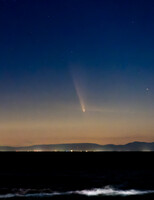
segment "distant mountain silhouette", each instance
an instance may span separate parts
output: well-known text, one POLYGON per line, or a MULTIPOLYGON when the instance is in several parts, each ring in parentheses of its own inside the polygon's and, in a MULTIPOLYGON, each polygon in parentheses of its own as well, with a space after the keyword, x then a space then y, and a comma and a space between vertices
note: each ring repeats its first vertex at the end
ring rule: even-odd
POLYGON ((134 142, 123 145, 115 145, 111 144, 105 145, 101 145, 93 143, 77 143, 59 144, 40 145, 18 147, 4 146, 0 146, 0 151, 33 151, 37 150, 44 151, 82 151, 154 151, 154 142, 150 143, 142 142, 134 142))

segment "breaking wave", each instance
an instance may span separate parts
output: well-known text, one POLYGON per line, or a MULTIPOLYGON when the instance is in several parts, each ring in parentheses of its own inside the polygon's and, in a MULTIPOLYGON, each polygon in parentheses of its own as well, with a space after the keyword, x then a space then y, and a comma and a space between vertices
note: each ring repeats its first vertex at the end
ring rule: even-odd
POLYGON ((107 196, 124 196, 137 195, 141 195, 145 194, 154 193, 154 191, 143 191, 131 189, 132 190, 121 190, 115 189, 109 186, 108 186, 104 188, 98 188, 90 190, 84 190, 76 192, 77 193, 82 195, 91 196, 96 196, 100 195, 107 196))
POLYGON ((21 190, 14 192, 16 193, 11 192, 13 193, 1 194, 0 197, 2 199, 7 198, 24 197, 47 197, 67 195, 76 195, 93 196, 125 196, 138 195, 142 195, 154 193, 154 190, 144 190, 146 191, 140 190, 131 189, 129 190, 124 190, 114 189, 114 188, 110 186, 107 186, 103 188, 98 188, 83 190, 70 191, 62 192, 54 192, 50 190, 47 191, 49 192, 43 192, 43 190, 39 190, 23 189, 19 189, 21 190))

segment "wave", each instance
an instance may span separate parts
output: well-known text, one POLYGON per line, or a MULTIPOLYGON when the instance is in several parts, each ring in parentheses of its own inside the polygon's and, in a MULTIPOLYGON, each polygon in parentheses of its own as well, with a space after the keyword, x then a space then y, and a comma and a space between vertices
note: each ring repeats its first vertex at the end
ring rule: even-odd
POLYGON ((96 196, 100 195, 107 196, 124 196, 137 195, 141 195, 145 194, 154 193, 154 191, 153 190, 145 191, 137 190, 133 189, 127 190, 121 190, 115 189, 112 187, 108 186, 104 188, 97 188, 90 190, 84 190, 76 192, 77 193, 82 195, 91 196, 96 196))
POLYGON ((114 188, 110 186, 107 186, 103 188, 97 188, 82 190, 71 191, 63 192, 55 192, 48 190, 48 192, 44 192, 41 190, 21 189, 18 191, 14 193, 1 194, 0 197, 0 199, 10 198, 21 197, 49 197, 61 195, 76 195, 93 196, 125 196, 138 195, 142 195, 154 193, 154 190, 144 190, 146 191, 140 190, 131 189, 129 190, 124 190, 114 189, 114 188))

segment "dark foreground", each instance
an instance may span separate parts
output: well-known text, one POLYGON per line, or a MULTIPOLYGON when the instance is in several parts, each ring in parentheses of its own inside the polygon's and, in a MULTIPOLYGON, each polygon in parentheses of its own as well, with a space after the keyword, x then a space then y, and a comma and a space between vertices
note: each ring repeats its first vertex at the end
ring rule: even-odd
POLYGON ((124 152, 80 153, 56 153, 46 152, 38 153, 26 152, 28 153, 21 152, 13 153, 5 152, 0 154, 0 199, 51 199, 65 199, 70 200, 81 199, 126 199, 154 199, 154 162, 153 164, 154 153, 146 152, 124 152))

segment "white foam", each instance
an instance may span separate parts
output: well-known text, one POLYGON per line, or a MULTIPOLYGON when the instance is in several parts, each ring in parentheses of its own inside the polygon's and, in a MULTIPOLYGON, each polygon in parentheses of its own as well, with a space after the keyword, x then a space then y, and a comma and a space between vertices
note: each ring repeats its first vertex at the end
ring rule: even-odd
POLYGON ((107 186, 103 188, 97 188, 86 190, 73 191, 61 192, 54 192, 44 193, 46 192, 32 193, 23 194, 17 193, 11 193, 0 195, 0 199, 10 198, 17 197, 50 197, 60 195, 73 195, 73 194, 89 196, 123 196, 140 195, 148 194, 153 193, 154 193, 154 190, 143 190, 145 191, 132 189, 128 190, 124 190, 114 189, 113 187, 107 186))
POLYGON ((111 187, 108 186, 104 188, 97 188, 89 190, 84 190, 75 192, 78 194, 89 196, 96 196, 100 195, 109 196, 124 196, 137 195, 141 195, 145 194, 154 193, 154 191, 143 191, 131 189, 132 190, 117 190, 111 187))
POLYGON ((49 197, 59 195, 63 194, 62 193, 54 192, 52 193, 41 193, 27 194, 20 194, 16 193, 14 194, 12 193, 0 195, 0 199, 8 198, 23 197, 49 197))

